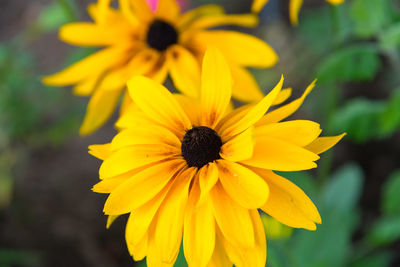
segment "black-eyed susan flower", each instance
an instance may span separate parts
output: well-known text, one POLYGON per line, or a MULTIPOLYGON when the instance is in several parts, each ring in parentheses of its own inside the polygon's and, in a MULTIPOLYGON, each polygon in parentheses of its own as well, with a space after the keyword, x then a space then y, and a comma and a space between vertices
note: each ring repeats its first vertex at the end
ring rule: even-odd
MULTIPOLYGON (((162 83, 169 74, 177 89, 188 96, 195 97, 199 94, 200 64, 207 45, 219 47, 229 62, 234 80, 233 95, 236 99, 247 102, 260 100, 263 96, 255 80, 246 67, 264 68, 273 66, 277 61, 277 56, 273 49, 262 40, 247 34, 234 31, 208 28, 226 25, 255 26, 259 20, 255 14, 227 15, 221 7, 216 5, 205 5, 182 14, 176 0, 160 0, 156 9, 153 13, 145 0, 119 0, 119 9, 110 8, 110 0, 101 0, 96 4, 90 4, 88 10, 93 22, 82 22, 67 24, 60 29, 59 36, 61 40, 73 45, 104 48, 56 74, 44 78, 44 84, 57 86, 74 85, 74 94, 82 96, 91 96, 84 121, 79 132, 84 135, 91 133, 107 121, 113 112, 129 78, 136 75, 143 75, 162 83)), ((128 96, 122 105, 127 107, 129 100, 128 96)))
POLYGON ((319 155, 338 142, 343 135, 332 137, 319 137, 321 130, 317 123, 305 120, 281 121, 297 110, 314 85, 310 85, 301 97, 283 106, 266 113, 279 94, 283 83, 283 78, 269 94, 256 104, 250 104, 229 112, 232 88, 232 81, 227 62, 216 49, 206 51, 202 68, 200 99, 195 100, 182 95, 173 95, 166 88, 143 76, 134 77, 128 83, 128 91, 135 104, 130 106, 117 123, 121 130, 109 144, 90 146, 90 153, 103 161, 99 171, 101 181, 92 188, 96 192, 109 194, 103 210, 109 217, 109 223, 119 215, 130 213, 126 228, 126 240, 129 251, 135 260, 147 259, 148 266, 173 266, 183 239, 184 256, 190 266, 264 266, 266 259, 266 240, 263 226, 258 209, 262 210, 282 223, 292 227, 314 230, 321 219, 316 207, 301 189, 273 171, 296 171, 315 168, 319 155))
MULTIPOLYGON (((298 18, 300 10, 303 4, 303 0, 290 0, 289 3, 289 18, 292 24, 294 25, 298 25, 298 18)), ((253 0, 252 9, 253 12, 257 13, 261 11, 261 10, 268 1, 269 0, 253 0)), ((346 0, 326 0, 324 1, 328 2, 333 5, 337 5, 342 3, 346 0)))

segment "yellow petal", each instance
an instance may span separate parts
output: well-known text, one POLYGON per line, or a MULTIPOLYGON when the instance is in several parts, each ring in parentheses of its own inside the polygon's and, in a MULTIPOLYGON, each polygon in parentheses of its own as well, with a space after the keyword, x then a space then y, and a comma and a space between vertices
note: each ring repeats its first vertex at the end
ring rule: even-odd
POLYGON ((158 248, 155 244, 155 238, 154 231, 156 224, 157 223, 153 223, 149 230, 149 238, 148 253, 146 259, 146 261, 147 267, 173 267, 175 262, 178 255, 176 252, 176 256, 171 263, 162 261, 162 257, 158 248))
POLYGON ((109 229, 111 225, 119 216, 117 215, 111 215, 107 216, 107 219, 106 228, 109 229))
POLYGON ((117 90, 125 87, 128 80, 132 77, 138 75, 143 75, 151 71, 154 66, 159 58, 159 54, 152 49, 141 49, 138 53, 134 55, 131 61, 127 64, 113 70, 108 73, 104 78, 99 85, 99 90, 117 90))
POLYGON ((70 44, 74 45, 83 46, 106 46, 115 44, 128 43, 133 33, 125 28, 118 27, 120 28, 101 26, 94 23, 84 22, 76 22, 74 23, 66 24, 60 28, 59 34, 59 38, 63 41, 70 44))
POLYGON ((137 1, 123 0, 119 0, 119 4, 121 12, 126 19, 130 22, 133 27, 137 27, 140 26, 141 22, 134 12, 133 12, 131 4, 137 1))
POLYGON ((96 73, 88 77, 84 80, 75 85, 73 89, 73 93, 78 96, 90 96, 93 92, 98 82, 101 77, 101 73, 96 73))
POLYGON ((211 31, 201 31, 194 36, 195 40, 201 43, 204 43, 210 46, 214 46, 218 48, 228 61, 235 63, 239 65, 261 68, 273 67, 278 62, 278 57, 274 50, 264 41, 251 35, 233 31, 217 30, 211 31))
POLYGON ((251 14, 225 15, 227 14, 216 14, 212 16, 206 16, 196 19, 190 26, 190 30, 195 30, 215 27, 227 25, 234 25, 250 27, 255 27, 258 23, 258 16, 251 14))
POLYGON ((212 128, 216 125, 225 113, 230 101, 231 97, 232 80, 228 64, 219 51, 211 47, 206 51, 203 62, 201 81, 201 93, 200 98, 202 111, 201 118, 202 125, 212 128))
POLYGON ((129 226, 131 229, 132 233, 130 234, 128 242, 135 246, 139 244, 140 242, 145 236, 148 231, 151 224, 161 204, 164 200, 171 187, 173 181, 171 180, 155 197, 145 204, 138 208, 133 211, 130 216, 128 222, 129 226))
POLYGON ((256 127, 257 126, 273 123, 278 122, 286 118, 292 114, 301 106, 304 101, 306 97, 311 91, 314 88, 316 80, 314 80, 306 89, 301 97, 287 104, 272 111, 268 113, 256 123, 256 127))
POLYGON ((253 168, 253 170, 261 176, 268 183, 270 190, 270 194, 266 203, 261 209, 280 222, 294 228, 304 228, 310 230, 315 230, 316 226, 315 223, 321 224, 321 218, 316 207, 304 192, 294 184, 288 180, 276 174, 271 171, 253 168))
POLYGON ((223 243, 223 239, 222 235, 219 230, 216 235, 215 246, 214 251, 211 259, 207 267, 232 267, 232 263, 227 256, 226 253, 223 243))
POLYGON ((162 145, 164 144, 176 147, 180 150, 181 143, 177 136, 170 131, 164 127, 155 125, 143 125, 143 126, 136 128, 127 129, 122 131, 115 136, 111 143, 111 150, 117 150, 127 146, 138 145, 150 144, 157 145, 162 145))
POLYGON ((187 116, 171 93, 163 86, 145 77, 137 76, 128 81, 128 88, 132 99, 141 110, 152 119, 168 128, 179 136, 183 136, 187 130, 192 128, 190 120, 187 116))
POLYGON ((254 102, 259 101, 265 96, 260 89, 257 82, 253 76, 250 71, 246 70, 244 67, 238 66, 234 64, 230 64, 233 79, 234 83, 232 90, 232 97, 242 102, 254 102))
POLYGON ((184 220, 184 225, 183 246, 185 257, 189 266, 206 266, 213 254, 215 243, 215 222, 212 211, 212 206, 210 200, 206 201, 201 205, 196 205, 200 194, 199 184, 195 182, 191 190, 188 202, 188 205, 184 220))
POLYGON ((163 84, 167 78, 169 71, 169 61, 165 60, 165 57, 161 56, 159 60, 153 68, 153 69, 145 76, 161 84, 163 84))
POLYGON ((248 209, 242 207, 235 203, 226 193, 220 183, 217 183, 211 191, 210 194, 212 200, 213 206, 213 211, 215 218, 222 233, 225 238, 235 245, 249 247, 254 247, 255 242, 254 235, 254 230, 250 215, 248 209))
POLYGON ((285 88, 287 89, 282 89, 280 93, 275 100, 272 105, 277 105, 281 104, 285 101, 290 97, 292 92, 292 88, 285 88))
POLYGON ((157 10, 156 8, 155 16, 166 20, 171 22, 176 20, 177 18, 180 14, 180 8, 178 2, 175 0, 159 0, 158 3, 157 10))
POLYGON ((260 120, 261 117, 266 113, 273 102, 279 93, 282 87, 283 83, 283 75, 280 81, 270 93, 266 96, 258 103, 253 107, 241 118, 240 117, 238 121, 234 122, 230 125, 227 123, 220 128, 222 132, 221 136, 233 136, 240 133, 244 131, 260 120))
POLYGON ((198 170, 192 167, 184 171, 176 177, 174 184, 171 189, 159 210, 157 223, 154 234, 155 240, 155 245, 160 254, 162 261, 166 263, 173 263, 178 254, 182 238, 184 216, 188 198, 190 182, 198 170))
POLYGON ((253 0, 253 2, 251 8, 252 12, 257 13, 259 13, 268 1, 269 0, 253 0))
POLYGON ((218 169, 215 163, 211 162, 201 168, 198 173, 200 189, 201 192, 200 197, 198 202, 200 206, 207 198, 211 190, 217 182, 218 180, 218 169))
POLYGON ((143 21, 147 20, 152 17, 153 17, 153 14, 147 1, 145 0, 136 0, 134 1, 130 1, 131 6, 132 5, 134 13, 138 17, 143 21))
POLYGON ((180 154, 180 149, 167 145, 136 145, 134 146, 130 146, 119 150, 115 152, 109 157, 105 159, 99 170, 100 179, 104 179, 109 177, 113 177, 143 166, 149 164, 164 160, 180 154))
POLYGON ((175 86, 179 91, 188 96, 193 97, 198 97, 200 89, 200 68, 199 64, 197 60, 193 54, 183 47, 178 45, 175 45, 168 49, 167 54, 167 59, 169 62, 169 69, 172 80, 175 86))
POLYGON ((159 193, 183 166, 183 162, 180 160, 171 160, 150 167, 138 173, 115 189, 109 196, 104 207, 104 212, 108 215, 118 215, 130 212, 148 202, 159 193))
MULTIPOLYGON (((110 5, 110 4, 112 0, 98 0, 98 2, 96 6, 97 11, 98 15, 96 16, 98 19, 100 23, 104 23, 105 19, 107 18, 107 14, 106 14, 109 9, 110 5)), ((95 5, 94 3, 93 5, 95 5)))
MULTIPOLYGON (((220 133, 225 129, 233 125, 247 114, 251 109, 255 107, 255 104, 247 104, 239 107, 228 112, 225 115, 218 124, 215 128, 215 131, 219 132, 220 133)), ((225 141, 226 136, 222 136, 225 141)))
POLYGON ((259 214, 257 210, 251 210, 250 213, 254 229, 255 229, 255 246, 252 248, 245 248, 234 246, 226 241, 224 243, 225 249, 227 252, 228 256, 235 266, 240 267, 252 266, 257 267, 264 267, 266 262, 266 253, 267 249, 266 244, 266 239, 263 225, 259 214))
POLYGON ((110 26, 111 25, 115 26, 118 25, 118 26, 122 25, 126 26, 125 24, 127 23, 126 19, 122 16, 121 12, 110 7, 110 0, 101 0, 97 3, 93 3, 89 4, 87 10, 89 15, 97 24, 110 26))
POLYGON ((133 244, 131 241, 132 236, 135 236, 134 228, 132 226, 132 219, 134 215, 131 213, 128 220, 126 225, 125 236, 126 241, 129 253, 133 257, 135 261, 139 261, 143 259, 146 255, 148 250, 148 235, 147 232, 137 244, 133 244))
POLYGON ((291 121, 288 121, 270 124, 261 126, 256 128, 256 136, 261 137, 265 136, 284 141, 291 144, 303 147, 309 144, 315 140, 319 136, 321 132, 320 125, 312 121, 304 120, 295 120, 291 121))
POLYGON ((187 115, 193 125, 200 125, 200 110, 201 112, 200 105, 200 101, 197 99, 191 98, 187 96, 180 94, 174 94, 175 99, 177 100, 180 105, 187 115))
MULTIPOLYGON (((158 123, 152 120, 138 108, 136 104, 134 102, 129 105, 124 113, 120 117, 117 121, 116 123, 116 127, 121 130, 122 129, 126 129, 138 127, 147 126, 156 124, 158 123)), ((129 98, 131 99, 130 95, 129 98)))
POLYGON ((254 209, 258 208, 264 204, 267 200, 269 192, 268 185, 256 174, 252 171, 245 167, 239 164, 225 160, 218 160, 217 164, 220 181, 226 193, 235 201, 240 205, 245 208, 250 209, 254 209))
POLYGON ((89 154, 90 154, 99 159, 104 160, 110 156, 111 154, 111 144, 109 143, 107 144, 91 145, 87 148, 89 148, 89 154))
POLYGON ((102 50, 87 57, 68 67, 60 72, 43 78, 42 82, 47 85, 60 86, 70 85, 76 83, 80 82, 91 76, 92 73, 101 73, 119 63, 121 59, 121 57, 125 51, 124 49, 107 48, 102 50))
POLYGON ((343 3, 345 0, 325 0, 331 4, 336 5, 343 3))
POLYGON ((119 117, 123 116, 129 108, 130 104, 131 106, 133 102, 129 95, 129 94, 126 90, 123 95, 119 112, 119 117))
POLYGON ((306 149, 316 154, 320 154, 326 151, 332 147, 342 139, 346 134, 347 133, 343 133, 343 134, 337 136, 321 137, 318 138, 308 145, 304 147, 306 149))
POLYGON ((252 157, 255 140, 254 139, 254 127, 251 127, 243 132, 237 135, 228 141, 222 140, 224 144, 221 148, 220 156, 225 159, 232 161, 239 161, 248 159, 252 157))
POLYGON ((209 4, 207 5, 203 5, 199 7, 190 10, 178 18, 178 22, 177 24, 179 28, 182 28, 186 26, 191 22, 198 18, 203 16, 207 16, 219 14, 223 14, 224 10, 221 6, 213 4, 209 4))
POLYGON ((80 128, 80 135, 89 135, 100 127, 110 118, 114 111, 119 101, 121 95, 121 91, 112 91, 96 90, 92 96, 88 104, 85 117, 82 124, 80 128))
POLYGON ((253 156, 251 159, 242 161, 241 163, 252 166, 267 169, 281 171, 296 171, 305 170, 317 167, 317 165, 314 161, 318 160, 319 156, 301 147, 276 139, 264 136, 256 139, 253 156))
POLYGON ((300 11, 301 7, 303 4, 303 0, 290 0, 289 5, 289 15, 291 23, 296 26, 298 25, 298 15, 300 11))
POLYGON ((114 190, 120 185, 138 173, 146 168, 150 167, 148 166, 143 166, 145 167, 137 168, 135 169, 112 177, 108 177, 101 179, 101 181, 92 187, 92 191, 96 192, 97 193, 110 193, 114 190))
POLYGON ((97 193, 110 193, 134 175, 130 171, 129 174, 125 174, 119 175, 105 179, 102 180, 98 183, 93 186, 92 191, 96 192, 97 193))

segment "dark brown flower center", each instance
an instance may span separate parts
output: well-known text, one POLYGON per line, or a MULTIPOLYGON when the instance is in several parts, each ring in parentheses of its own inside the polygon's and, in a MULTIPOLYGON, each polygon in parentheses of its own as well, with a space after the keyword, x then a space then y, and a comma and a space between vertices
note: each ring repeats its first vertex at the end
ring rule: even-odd
POLYGON ((219 154, 221 149, 222 143, 220 136, 213 130, 207 127, 199 126, 200 127, 195 127, 187 131, 182 141, 181 148, 182 155, 190 167, 196 167, 200 168, 208 163, 221 158, 219 154))
POLYGON ((170 46, 177 43, 178 39, 178 34, 175 28, 170 24, 162 20, 155 19, 152 23, 149 28, 147 34, 147 39, 146 39, 148 46, 155 49, 159 51, 163 51, 165 50, 170 46))

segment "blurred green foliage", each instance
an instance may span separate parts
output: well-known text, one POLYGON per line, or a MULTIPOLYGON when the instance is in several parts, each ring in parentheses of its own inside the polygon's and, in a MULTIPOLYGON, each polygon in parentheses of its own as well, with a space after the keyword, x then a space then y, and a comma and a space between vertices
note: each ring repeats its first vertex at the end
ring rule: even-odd
POLYGON ((7 250, 0 250, 0 267, 12 267, 17 266, 36 267, 43 266, 43 259, 39 252, 31 251, 27 251, 7 250))
POLYGON ((30 149, 48 145, 62 145, 69 136, 77 131, 81 118, 82 106, 65 98, 62 90, 44 87, 40 81, 40 74, 37 70, 39 60, 29 48, 35 38, 55 29, 69 20, 64 11, 56 2, 42 10, 37 21, 12 38, 0 44, 0 152, 0 209, 5 208, 10 202, 12 195, 14 181, 13 176, 13 167, 28 154, 30 149))
POLYGON ((313 56, 318 59, 314 72, 320 86, 325 89, 324 98, 319 101, 327 106, 324 115, 330 132, 338 131, 347 132, 350 139, 357 142, 366 142, 372 139, 380 139, 389 137, 400 128, 400 96, 398 86, 400 80, 397 74, 400 70, 400 11, 394 7, 394 1, 386 0, 353 0, 341 5, 314 10, 308 10, 302 20, 299 30, 300 37, 309 47, 313 56), (360 91, 361 95, 350 99, 341 104, 343 96, 354 90, 360 91), (365 98, 364 94, 371 94, 365 90, 377 90, 373 95, 381 95, 381 100, 365 98), (367 86, 366 82, 376 82, 380 84, 380 88, 367 86))

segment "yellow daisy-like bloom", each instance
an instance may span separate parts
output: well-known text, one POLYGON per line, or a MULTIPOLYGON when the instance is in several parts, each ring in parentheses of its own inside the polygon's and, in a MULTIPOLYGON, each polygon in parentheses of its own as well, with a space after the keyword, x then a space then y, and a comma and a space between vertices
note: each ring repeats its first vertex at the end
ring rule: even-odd
POLYGON ((265 214, 265 213, 261 213, 263 214, 260 214, 263 225, 267 235, 269 239, 283 239, 288 238, 292 235, 293 229, 281 223, 268 215, 265 214))
MULTIPOLYGON (((136 75, 143 75, 163 83, 169 74, 178 90, 191 97, 198 97, 199 91, 201 61, 207 45, 218 47, 229 61, 235 82, 233 89, 233 97, 244 102, 258 101, 264 96, 254 78, 245 67, 266 68, 276 64, 278 57, 272 48, 262 40, 247 34, 225 30, 209 30, 209 28, 225 25, 256 26, 258 19, 255 14, 227 15, 221 7, 216 5, 206 5, 181 14, 176 0, 160 0, 156 11, 152 12, 145 0, 119 0, 119 10, 109 7, 110 0, 100 0, 99 4, 90 4, 88 11, 94 22, 82 22, 67 24, 60 29, 59 35, 60 39, 72 45, 101 47, 105 48, 76 63, 62 71, 42 79, 45 84, 57 86, 74 85, 74 94, 82 96, 91 96, 86 115, 80 130, 81 135, 89 134, 105 123, 114 111, 129 78, 136 75)), ((122 109, 130 104, 127 96, 122 105, 122 109)))
MULTIPOLYGON (((289 5, 289 16, 290 20, 293 25, 298 25, 298 16, 301 8, 303 4, 303 0, 290 0, 289 5)), ((261 10, 268 1, 269 0, 254 0, 252 6, 252 12, 257 13, 261 11, 261 10)), ((328 2, 333 5, 337 5, 342 3, 346 0, 326 0, 324 1, 328 2)))
POLYGON ((121 130, 109 144, 90 146, 90 153, 103 161, 99 171, 101 181, 93 187, 93 191, 110 194, 105 204, 104 211, 109 217, 109 224, 119 215, 130 213, 126 228, 126 240, 129 251, 136 261, 147 257, 148 266, 172 266, 178 254, 182 239, 185 257, 190 266, 264 266, 266 259, 266 242, 263 224, 257 209, 262 210, 280 222, 292 227, 314 230, 321 219, 316 207, 301 189, 272 170, 295 171, 315 168, 319 155, 338 142, 343 135, 332 137, 319 137, 321 130, 318 123, 306 120, 280 121, 297 110, 314 85, 310 85, 302 96, 288 104, 266 113, 281 91, 283 78, 269 94, 256 104, 249 104, 230 112, 228 107, 231 99, 232 81, 228 65, 222 55, 214 48, 205 53, 202 69, 200 100, 195 100, 182 95, 173 95, 165 87, 143 76, 137 76, 128 81, 128 91, 135 104, 130 106, 117 123, 121 130))

